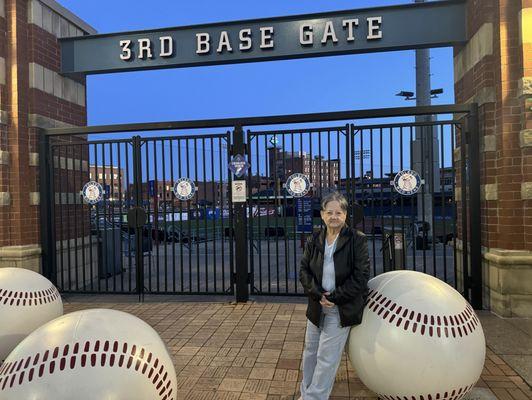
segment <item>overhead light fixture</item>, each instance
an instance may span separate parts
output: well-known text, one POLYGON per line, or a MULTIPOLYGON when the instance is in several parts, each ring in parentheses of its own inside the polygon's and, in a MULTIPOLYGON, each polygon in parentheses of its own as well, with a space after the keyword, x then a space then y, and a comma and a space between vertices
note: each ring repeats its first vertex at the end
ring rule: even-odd
POLYGON ((406 101, 407 100, 413 100, 414 98, 414 92, 406 91, 401 91, 395 95, 397 96, 404 97, 406 101))
MULTIPOLYGON (((397 96, 404 97, 406 101, 407 100, 414 100, 416 99, 415 94, 414 92, 408 91, 400 91, 400 92, 395 95, 397 96)), ((437 98, 439 94, 443 94, 444 91, 443 88, 436 88, 438 89, 434 89, 430 90, 430 97, 433 98, 437 98)))
POLYGON ((432 98, 437 98, 439 94, 443 94, 443 88, 437 88, 439 89, 434 89, 430 90, 431 99, 432 98))

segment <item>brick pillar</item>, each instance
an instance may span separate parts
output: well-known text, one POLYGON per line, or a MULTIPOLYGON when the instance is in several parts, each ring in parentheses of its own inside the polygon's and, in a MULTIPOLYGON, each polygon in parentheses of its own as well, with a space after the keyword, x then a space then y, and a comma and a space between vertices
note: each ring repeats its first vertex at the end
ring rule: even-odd
POLYGON ((500 315, 509 316, 532 316, 532 29, 532 0, 468 0, 468 23, 469 41, 467 45, 455 49, 455 94, 457 103, 478 102, 480 110, 481 211, 481 232, 471 232, 471 234, 480 234, 483 251, 483 267, 485 304, 500 315))
POLYGON ((1 87, 0 118, 0 226, 0 267, 11 266, 23 267, 40 271, 40 244, 38 167, 39 163, 37 128, 61 127, 86 125, 85 90, 85 79, 72 80, 58 74, 60 65, 58 37, 81 35, 86 32, 95 33, 93 29, 53 0, 0 0, 0 33, 4 33, 0 46, 0 83, 1 87))
MULTIPOLYGON (((10 160, 8 148, 7 122, 8 98, 8 92, 6 76, 7 40, 0 41, 0 247, 7 244, 9 229, 9 214, 7 205, 10 203, 9 184, 9 166, 10 160)), ((0 0, 0 33, 1 37, 7 37, 7 26, 5 5, 3 0, 0 0)))

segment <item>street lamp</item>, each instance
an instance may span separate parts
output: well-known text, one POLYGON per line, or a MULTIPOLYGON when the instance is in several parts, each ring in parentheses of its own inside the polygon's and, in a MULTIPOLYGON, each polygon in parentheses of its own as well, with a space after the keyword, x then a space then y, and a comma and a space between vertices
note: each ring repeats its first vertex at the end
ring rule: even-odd
POLYGON ((443 94, 443 88, 437 88, 439 89, 434 89, 430 90, 431 99, 432 98, 437 98, 438 96, 438 94, 443 94))
MULTIPOLYGON (((414 100, 416 99, 415 94, 414 92, 408 91, 400 91, 400 92, 395 95, 397 96, 404 97, 406 101, 407 100, 414 100)), ((437 98, 439 94, 443 94, 444 91, 443 88, 436 88, 438 89, 434 89, 430 90, 430 97, 433 98, 437 98)))
POLYGON ((400 91, 400 92, 396 94, 396 96, 400 96, 405 98, 405 100, 414 100, 415 98, 414 96, 414 92, 406 91, 400 91))

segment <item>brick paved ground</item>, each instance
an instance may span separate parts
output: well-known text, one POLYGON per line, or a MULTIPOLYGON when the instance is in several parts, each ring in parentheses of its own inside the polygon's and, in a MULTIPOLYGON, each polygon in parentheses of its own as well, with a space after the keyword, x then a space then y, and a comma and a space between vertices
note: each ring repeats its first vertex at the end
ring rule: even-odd
MULTIPOLYGON (((166 343, 174 359, 177 376, 179 400, 266 400, 298 399, 298 383, 301 378, 300 366, 306 322, 304 312, 306 306, 302 304, 252 303, 245 304, 215 303, 92 303, 65 303, 65 313, 88 308, 112 308, 128 312, 141 318, 155 328, 166 343)), ((503 400, 532 400, 532 389, 500 358, 488 348, 485 368, 474 392, 469 398, 497 398, 503 400)), ((376 398, 375 394, 366 388, 357 377, 344 354, 331 398, 341 400, 367 398, 376 398)))

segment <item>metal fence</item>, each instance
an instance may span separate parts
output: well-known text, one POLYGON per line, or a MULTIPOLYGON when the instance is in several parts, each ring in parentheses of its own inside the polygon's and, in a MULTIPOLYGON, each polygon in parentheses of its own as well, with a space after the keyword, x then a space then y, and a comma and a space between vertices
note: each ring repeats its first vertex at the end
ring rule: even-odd
POLYGON ((348 194, 346 189, 347 165, 345 161, 350 157, 349 139, 350 129, 349 124, 342 127, 315 128, 291 130, 247 131, 247 152, 251 165, 250 173, 248 177, 248 206, 253 216, 249 221, 251 287, 252 293, 273 295, 282 294, 304 294, 298 279, 298 265, 306 238, 320 226, 319 207, 321 196, 330 191, 337 190, 348 194), (307 175, 312 185, 307 195, 299 199, 292 196, 286 188, 285 182, 293 173, 301 173, 307 175), (301 219, 306 211, 306 224, 301 219))
POLYGON ((456 166, 455 158, 456 136, 462 128, 462 121, 429 122, 352 126, 352 147, 354 152, 366 152, 367 156, 353 162, 352 176, 357 177, 351 186, 352 198, 364 207, 364 217, 359 228, 372 238, 370 252, 373 262, 373 274, 377 275, 387 269, 406 268, 432 274, 456 287, 456 241, 457 233, 455 221, 457 214, 455 198, 456 166), (405 170, 417 170, 423 182, 417 194, 407 196, 399 194, 390 184, 397 172, 405 170), (375 184, 376 179, 367 179, 368 176, 382 176, 380 183, 375 184), (375 262, 381 253, 382 263, 375 262))
POLYGON ((461 124, 453 121, 385 124, 365 126, 350 124, 346 126, 295 130, 247 131, 247 153, 252 165, 248 180, 250 213, 254 216, 249 220, 251 289, 254 294, 299 294, 303 291, 297 279, 298 262, 301 257, 306 237, 321 226, 319 211, 321 197, 330 191, 337 190, 346 195, 351 205, 350 216, 351 224, 367 235, 373 276, 393 269, 406 268, 432 274, 456 287, 456 240, 455 165, 454 161, 455 135, 461 124), (405 196, 398 193, 391 184, 395 176, 402 170, 418 170, 425 181, 417 195, 405 196), (289 175, 298 172, 308 175, 313 186, 303 200, 292 197, 283 185, 289 175), (305 199, 311 215, 306 226, 301 223, 305 199), (433 168, 426 168, 427 160, 432 160, 433 168), (357 218, 357 209, 362 210, 363 218, 357 218), (426 146, 430 136, 432 145, 426 146))
POLYGON ((109 293, 232 294, 240 301, 252 295, 303 295, 298 276, 298 265, 306 238, 321 227, 319 199, 329 191, 338 190, 346 195, 350 204, 350 223, 368 236, 373 275, 395 269, 411 269, 431 274, 458 288, 466 297, 478 300, 481 286, 480 243, 472 232, 478 231, 479 220, 478 140, 475 105, 451 105, 284 116, 54 129, 43 131, 41 145, 41 210, 44 271, 63 292, 109 293), (227 167, 231 157, 242 154, 251 165, 245 178, 247 190, 246 202, 232 202, 231 188, 234 178, 227 167), (417 170, 423 182, 418 193, 409 196, 399 194, 391 182, 404 170, 417 170), (294 197, 286 187, 287 178, 296 173, 306 174, 312 185, 305 197, 294 197), (89 181, 98 182, 105 191, 100 201, 93 205, 84 202, 79 190, 89 181), (172 189, 180 178, 188 178, 197 188, 191 199, 179 200, 172 189), (389 122, 391 118, 447 114, 458 118, 437 121, 429 117, 420 122, 389 122), (141 136, 100 140, 97 135, 145 131, 141 136), (158 130, 184 131, 151 138, 147 132, 158 130), (365 126, 358 121, 370 118, 388 118, 384 122, 365 126), (282 124, 303 124, 294 129, 277 129, 282 124), (203 132, 221 129, 221 133, 189 133, 200 127, 203 132), (343 121, 326 127, 319 127, 326 121, 343 121), (466 139, 470 146, 459 146, 466 139), (462 201, 456 202, 458 190, 462 201))
POLYGON ((130 139, 89 141, 75 136, 67 141, 56 140, 49 143, 51 187, 54 204, 51 208, 53 245, 54 280, 63 292, 136 293, 140 291, 152 293, 232 294, 233 236, 228 233, 232 226, 231 200, 223 189, 231 179, 220 164, 228 158, 229 134, 219 134, 154 138, 134 137, 130 139), (190 200, 178 201, 173 194, 173 186, 178 177, 190 177, 196 184, 196 195, 190 200), (82 200, 81 188, 89 181, 98 182, 104 190, 101 201, 91 205, 82 200), (140 207, 146 212, 146 223, 137 230, 127 218, 131 210, 140 207), (229 212, 217 218, 208 218, 209 211, 220 210, 220 205, 229 212), (137 236, 142 238, 137 245, 137 236))

